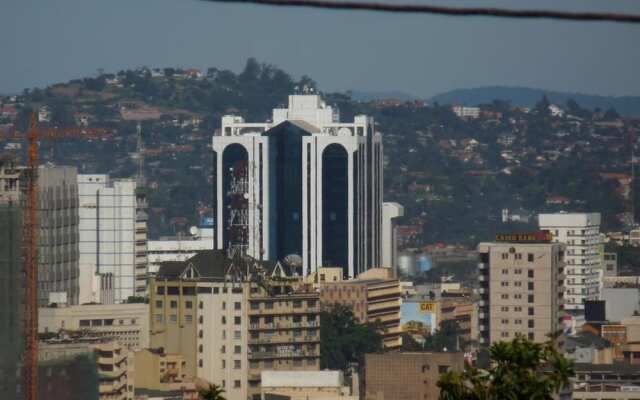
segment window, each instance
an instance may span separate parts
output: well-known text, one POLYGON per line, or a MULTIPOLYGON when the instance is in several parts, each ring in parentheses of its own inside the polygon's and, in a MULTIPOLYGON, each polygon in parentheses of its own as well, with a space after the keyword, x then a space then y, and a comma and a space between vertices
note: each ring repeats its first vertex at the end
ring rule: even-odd
POLYGON ((239 330, 235 330, 234 333, 234 339, 241 339, 241 331, 239 330))
POLYGON ((300 300, 294 300, 293 302, 293 306, 294 308, 298 308, 302 307, 302 301, 300 300))
POLYGON ((251 310, 259 310, 259 303, 257 302, 253 302, 249 304, 251 305, 250 306, 251 310))
POLYGON ((226 360, 222 359, 224 360, 221 360, 221 367, 222 369, 226 369, 226 360))
POLYGON ((503 324, 508 324, 509 322, 509 320, 507 319, 502 319, 501 322, 503 324))
POLYGON ((531 253, 529 253, 527 258, 528 260, 528 262, 533 262, 534 260, 534 255, 531 253))
POLYGON ((515 319, 514 322, 516 325, 520 325, 522 324, 522 320, 520 319, 515 319))
POLYGON ((226 302, 223 301, 222 304, 222 309, 225 310, 226 308, 226 302))
POLYGON ((173 300, 171 301, 170 302, 170 307, 175 309, 175 307, 176 309, 178 304, 177 301, 173 300))
POLYGON ((199 303, 199 309, 203 309, 203 303, 201 300, 199 303))
POLYGON ((185 315, 185 323, 192 323, 193 321, 193 316, 191 315, 185 315))
POLYGON ((234 380, 234 388, 240 388, 241 386, 241 381, 239 380, 234 380))
POLYGON ((241 354, 241 346, 237 345, 235 346, 234 347, 234 353, 237 354, 241 354))
POLYGON ((519 287, 523 286, 522 285, 522 282, 520 281, 516 281, 515 283, 514 281, 514 286, 519 287))
POLYGON ((203 367, 203 360, 201 359, 199 359, 198 364, 199 367, 203 367))
POLYGON ((307 305, 309 308, 313 308, 316 307, 317 303, 317 301, 315 300, 309 300, 307 301, 307 305))
POLYGON ((90 320, 80 320, 79 326, 80 325, 82 327, 86 327, 90 326, 90 320))
POLYGON ((509 297, 509 295, 507 294, 501 294, 501 299, 508 299, 509 297))
POLYGON ((234 360, 234 369, 241 369, 241 360, 234 360))
POLYGON ((502 308, 501 306, 501 311, 503 312, 507 312, 509 311, 509 307, 503 306, 502 308))
POLYGON ((528 282, 528 290, 534 290, 534 282, 528 282))
POLYGON ((235 302, 234 305, 234 309, 237 310, 241 310, 241 302, 235 302))
POLYGON ((241 323, 241 317, 239 316, 235 316, 234 319, 234 324, 236 325, 240 325, 241 323))
POLYGON ((222 316, 221 318, 221 322, 223 325, 226 324, 226 316, 222 316))
POLYGON ((159 323, 162 323, 163 321, 163 315, 161 314, 156 314, 155 317, 155 321, 159 323))
POLYGON ((201 345, 203 344, 199 345, 198 350, 199 353, 202 353, 203 351, 203 345, 201 345))
POLYGON ((439 364, 438 369, 439 374, 443 374, 449 371, 449 366, 444 365, 440 365, 439 364))
POLYGON ((533 294, 529 294, 528 297, 528 303, 533 303, 534 301, 534 296, 533 294))
POLYGON ((160 295, 164 295, 165 293, 165 287, 163 286, 158 286, 156 290, 156 294, 160 295))
POLYGON ((154 303, 156 304, 156 308, 162 308, 163 306, 163 302, 162 300, 158 300, 154 303))
POLYGON ((226 347, 227 346, 223 345, 221 346, 221 350, 220 350, 222 354, 226 353, 226 347))
POLYGON ((516 306, 515 308, 514 306, 514 311, 519 312, 523 311, 522 310, 522 307, 518 306, 516 306))
POLYGON ((515 259, 517 260, 521 260, 522 258, 522 254, 520 253, 516 253, 515 255, 515 259))
POLYGON ((528 320, 528 328, 534 328, 534 320, 528 320))
POLYGON ((214 287, 213 289, 213 293, 215 294, 219 294, 219 289, 218 287, 214 287))
POLYGON ((264 303, 265 305, 265 309, 273 309, 273 302, 269 301, 268 301, 264 303))
POLYGON ((505 331, 501 332, 501 337, 504 338, 505 338, 509 337, 509 333, 507 332, 503 332, 505 331))
POLYGON ((175 323, 177 322, 177 316, 176 314, 172 314, 171 316, 170 314, 170 322, 175 323))
POLYGON ((534 332, 529 332, 528 335, 528 339, 532 341, 534 340, 534 332))
POLYGON ((502 287, 510 286, 508 285, 510 284, 506 281, 502 281, 501 284, 502 287))
POLYGON ((226 381, 224 380, 222 380, 222 386, 223 388, 226 387, 226 381))
POLYGON ((522 299, 522 294, 514 294, 514 298, 517 299, 522 299))
POLYGON ((502 269, 502 274, 508 274, 509 270, 508 272, 508 269, 502 269))
POLYGON ((532 270, 528 270, 528 277, 530 278, 534 278, 534 271, 532 270))
POLYGON ((508 253, 502 253, 501 258, 504 260, 508 259, 508 253))
POLYGON ((534 315, 534 309, 533 307, 529 307, 528 310, 528 315, 534 315))
POLYGON ((193 308, 193 304, 192 301, 185 301, 185 308, 187 309, 191 309, 193 308))
POLYGON ((179 295, 179 288, 177 287, 172 286, 168 286, 167 289, 167 294, 170 295, 175 295, 175 296, 179 295))

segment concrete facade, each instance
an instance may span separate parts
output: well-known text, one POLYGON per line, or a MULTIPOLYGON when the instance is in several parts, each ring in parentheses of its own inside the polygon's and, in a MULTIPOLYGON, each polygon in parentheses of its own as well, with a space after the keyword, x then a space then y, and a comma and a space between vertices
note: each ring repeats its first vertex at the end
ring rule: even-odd
POLYGON ((94 335, 113 338, 126 347, 134 350, 149 347, 149 305, 144 303, 133 303, 135 304, 89 305, 64 306, 40 308, 38 328, 40 333, 54 333, 64 330, 76 331, 81 330, 90 330, 94 335))
POLYGON ((575 312, 584 312, 584 302, 588 300, 598 300, 600 287, 602 286, 602 267, 600 227, 601 217, 599 213, 559 213, 555 214, 539 214, 539 225, 541 230, 548 230, 552 233, 554 242, 564 243, 567 247, 566 251, 565 310, 575 312))
POLYGON ((462 371, 464 366, 463 353, 415 353, 411 352, 405 353, 399 353, 371 354, 365 354, 365 377, 364 381, 365 393, 364 400, 374 400, 380 398, 398 400, 438 400, 440 392, 437 383, 441 374, 451 370, 456 371, 462 371))
POLYGON ((261 375, 262 387, 262 400, 268 399, 270 395, 275 397, 282 396, 290 400, 358 400, 359 396, 353 394, 352 389, 345 385, 343 374, 341 371, 262 371, 261 375))
POLYGON ((102 301, 106 298, 100 294, 105 280, 113 282, 113 302, 118 303, 126 302, 129 297, 144 295, 146 290, 147 260, 146 251, 147 243, 146 214, 139 212, 136 196, 136 181, 132 179, 111 179, 108 175, 101 174, 97 175, 78 175, 80 210, 80 267, 82 283, 81 303, 102 301))
POLYGON ((480 243, 477 250, 480 254, 479 271, 479 325, 480 343, 490 344, 500 341, 510 341, 518 334, 526 334, 529 339, 538 342, 546 342, 548 333, 556 333, 561 330, 561 323, 563 315, 564 273, 565 266, 564 261, 565 248, 563 244, 547 243, 519 243, 496 242, 492 243, 480 243))
POLYGON ((396 223, 397 218, 404 216, 404 207, 398 203, 394 202, 384 202, 383 206, 382 233, 382 261, 381 266, 395 269, 397 264, 397 257, 398 249, 396 223))

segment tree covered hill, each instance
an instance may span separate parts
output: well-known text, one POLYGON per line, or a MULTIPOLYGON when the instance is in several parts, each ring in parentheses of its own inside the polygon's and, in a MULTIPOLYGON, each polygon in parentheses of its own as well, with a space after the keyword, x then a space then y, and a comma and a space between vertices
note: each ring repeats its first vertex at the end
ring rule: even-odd
POLYGON ((453 104, 476 105, 489 103, 496 99, 508 101, 515 105, 526 107, 531 107, 545 95, 554 103, 565 104, 570 100, 574 100, 582 106, 593 110, 598 109, 604 110, 614 108, 623 116, 640 117, 640 96, 604 96, 552 91, 522 87, 489 86, 485 87, 452 90, 432 97, 430 101, 442 104, 453 104))
MULTIPOLYGON (((424 104, 418 101, 355 101, 349 93, 324 93, 325 100, 340 111, 341 119, 348 120, 359 114, 373 115, 384 138, 385 168, 385 201, 398 201, 406 207, 405 224, 419 227, 419 232, 410 246, 443 241, 475 245, 478 241, 491 239, 498 231, 531 229, 533 222, 504 224, 500 219, 503 208, 531 214, 546 210, 599 211, 603 213, 606 228, 619 229, 621 214, 632 197, 624 177, 629 171, 629 149, 639 128, 637 121, 621 119, 614 110, 594 112, 571 100, 562 105, 567 112, 561 116, 550 113, 548 100, 540 96, 531 112, 526 112, 505 101, 491 99, 481 106, 482 114, 477 118, 463 119, 454 114, 449 106, 424 104)), ((60 126, 81 125, 111 128, 115 134, 112 138, 92 141, 69 140, 42 144, 42 161, 78 166, 80 173, 110 173, 118 178, 136 174, 136 123, 142 121, 145 150, 145 171, 150 190, 150 233, 152 237, 186 231, 200 217, 211 213, 213 176, 212 171, 211 137, 220 126, 220 116, 227 114, 243 115, 247 121, 263 121, 270 118, 272 108, 285 105, 288 95, 304 87, 315 87, 314 81, 306 76, 296 79, 279 68, 250 59, 241 73, 211 68, 205 71, 172 68, 127 70, 27 91, 22 96, 1 98, 0 129, 25 128, 30 110, 38 110, 43 118, 41 124, 60 126)), ((10 141, 0 142, 0 149, 10 141)))

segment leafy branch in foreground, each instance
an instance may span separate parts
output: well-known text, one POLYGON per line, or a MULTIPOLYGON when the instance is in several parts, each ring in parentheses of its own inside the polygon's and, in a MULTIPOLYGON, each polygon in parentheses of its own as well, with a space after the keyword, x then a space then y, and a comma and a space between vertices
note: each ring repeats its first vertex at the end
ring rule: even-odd
POLYGON ((487 370, 467 366, 463 372, 450 371, 442 375, 438 383, 441 390, 440 399, 445 400, 506 400, 527 399, 550 400, 558 393, 569 385, 569 379, 573 374, 573 364, 559 352, 553 338, 543 344, 534 343, 519 335, 512 342, 499 342, 492 345, 489 350, 491 359, 491 365, 487 370))

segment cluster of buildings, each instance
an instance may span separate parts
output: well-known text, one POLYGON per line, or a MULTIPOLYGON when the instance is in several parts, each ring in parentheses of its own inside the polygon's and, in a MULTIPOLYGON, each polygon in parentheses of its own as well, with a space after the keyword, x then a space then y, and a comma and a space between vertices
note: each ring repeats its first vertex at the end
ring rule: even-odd
MULTIPOLYGON (((400 204, 383 202, 382 139, 370 117, 357 115, 352 122, 341 122, 337 113, 316 94, 290 95, 288 107, 275 109, 271 120, 263 123, 246 122, 239 116, 223 116, 221 130, 212 139, 214 170, 212 216, 206 217, 186 235, 148 240, 146 191, 139 179, 115 179, 105 174, 80 174, 72 167, 43 166, 39 169, 40 223, 39 326, 40 336, 41 390, 61 398, 130 399, 197 399, 202 385, 215 384, 224 390, 226 399, 410 400, 439 398, 438 379, 443 372, 462 369, 480 348, 522 335, 537 343, 547 341, 550 333, 577 364, 577 373, 572 382, 574 398, 631 399, 640 388, 640 377, 632 371, 639 359, 640 277, 617 277, 616 254, 605 253, 599 213, 562 213, 538 215, 540 232, 501 235, 477 246, 477 281, 473 288, 447 278, 437 283, 415 284, 409 279, 419 262, 428 270, 434 257, 469 259, 468 250, 440 244, 426 248, 418 260, 398 251, 400 227, 395 222, 405 212, 400 204), (349 307, 359 323, 375 323, 382 328, 384 352, 369 355, 348 371, 321 370, 321 312, 338 304, 349 307), (455 338, 450 347, 437 352, 402 351, 404 337, 421 345, 446 327, 455 338)), ((5 158, 0 165, 0 233, 0 326, 0 345, 2 349, 0 397, 20 398, 21 323, 21 196, 26 170, 5 158)))

